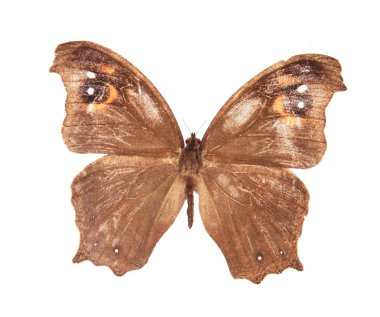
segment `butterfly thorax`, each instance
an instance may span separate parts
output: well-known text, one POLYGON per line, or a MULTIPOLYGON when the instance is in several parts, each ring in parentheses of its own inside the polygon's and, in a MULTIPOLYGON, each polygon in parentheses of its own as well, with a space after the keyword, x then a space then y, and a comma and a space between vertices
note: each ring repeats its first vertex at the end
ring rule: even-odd
POLYGON ((195 133, 191 133, 191 137, 185 140, 186 145, 182 152, 180 159, 180 169, 183 175, 188 176, 195 175, 193 174, 198 174, 202 164, 201 159, 201 152, 200 150, 201 140, 195 137, 195 133))

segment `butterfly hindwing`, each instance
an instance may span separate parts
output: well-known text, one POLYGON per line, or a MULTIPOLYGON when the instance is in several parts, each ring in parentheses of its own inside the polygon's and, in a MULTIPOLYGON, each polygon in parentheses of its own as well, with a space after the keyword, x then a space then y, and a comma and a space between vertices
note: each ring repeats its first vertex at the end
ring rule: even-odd
POLYGON ((171 111, 166 102, 157 90, 144 75, 125 59, 108 49, 92 42, 69 42, 57 46, 54 63, 50 70, 60 74, 67 90, 66 110, 67 114, 63 125, 62 132, 64 140, 69 149, 76 152, 87 153, 125 154, 149 155, 153 154, 168 155, 178 154, 183 146, 183 138, 177 123, 171 111))
POLYGON ((146 157, 109 155, 99 159, 85 168, 74 180, 72 186, 72 201, 76 211, 76 222, 80 232, 80 247, 73 261, 78 262, 90 260, 97 265, 107 265, 118 275, 140 268, 146 263, 155 245, 161 237, 174 221, 185 200, 185 192, 183 183, 177 171, 177 164, 167 159, 147 159, 146 157))
POLYGON ((236 278, 246 278, 258 284, 268 273, 279 273, 290 266, 302 271, 302 265, 298 258, 297 249, 297 240, 301 233, 303 219, 307 212, 307 207, 309 196, 306 188, 297 177, 285 169, 256 166, 231 165, 227 166, 223 165, 205 166, 201 173, 202 181, 199 186, 200 204, 200 209, 203 222, 207 231, 217 244, 223 253, 229 266, 232 275, 236 278))
POLYGON ((249 81, 232 96, 218 113, 208 129, 202 141, 203 159, 238 164, 249 164, 269 166, 301 168, 311 167, 319 162, 326 150, 326 143, 323 131, 325 126, 325 109, 335 91, 346 90, 340 74, 341 68, 339 62, 328 56, 312 54, 294 56, 286 62, 277 63, 249 81))

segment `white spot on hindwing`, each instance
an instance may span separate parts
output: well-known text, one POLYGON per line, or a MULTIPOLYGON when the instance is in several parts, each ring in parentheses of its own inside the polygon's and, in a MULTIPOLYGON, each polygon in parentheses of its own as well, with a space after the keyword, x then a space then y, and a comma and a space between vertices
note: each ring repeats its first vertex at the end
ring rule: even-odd
POLYGON ((225 120, 223 124, 223 129, 228 131, 233 130, 242 126, 248 122, 252 117, 254 113, 262 104, 260 98, 252 98, 250 99, 241 101, 234 106, 227 112, 225 120))

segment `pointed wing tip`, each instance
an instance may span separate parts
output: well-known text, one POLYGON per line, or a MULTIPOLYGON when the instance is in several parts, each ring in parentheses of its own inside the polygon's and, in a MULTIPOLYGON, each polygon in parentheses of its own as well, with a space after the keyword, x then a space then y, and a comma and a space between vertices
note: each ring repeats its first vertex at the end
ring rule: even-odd
POLYGON ((293 263, 289 266, 289 268, 293 268, 298 271, 303 271, 303 266, 301 262, 298 258, 296 258, 293 263))
POLYGON ((73 263, 79 263, 84 261, 88 259, 87 258, 85 254, 83 253, 81 249, 79 249, 75 255, 72 260, 73 263))
POLYGON ((336 87, 333 92, 335 93, 336 92, 342 92, 347 90, 347 88, 343 81, 343 79, 340 73, 339 72, 338 79, 336 85, 336 87))
POLYGON ((58 71, 55 64, 54 64, 49 68, 49 72, 54 73, 58 73, 58 71))
POLYGON ((318 62, 329 67, 332 75, 335 79, 334 88, 334 92, 343 91, 348 90, 344 83, 341 75, 342 67, 340 61, 336 58, 332 57, 328 55, 312 53, 307 53, 305 54, 301 54, 293 56, 285 62, 293 62, 301 60, 309 60, 318 62))
POLYGON ((347 90, 347 86, 345 85, 343 81, 341 83, 340 90, 338 91, 346 91, 347 90))
POLYGON ((77 48, 81 46, 90 45, 98 47, 100 46, 98 44, 87 41, 70 41, 68 42, 62 43, 58 45, 57 46, 55 50, 55 56, 53 64, 49 69, 49 72, 58 73, 60 72, 60 69, 59 64, 62 64, 62 54, 67 50, 71 50, 77 48))

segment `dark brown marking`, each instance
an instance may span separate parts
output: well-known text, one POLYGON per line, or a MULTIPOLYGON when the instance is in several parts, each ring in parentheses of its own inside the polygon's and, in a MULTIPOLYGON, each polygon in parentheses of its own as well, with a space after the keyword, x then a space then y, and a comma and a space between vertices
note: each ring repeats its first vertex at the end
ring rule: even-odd
POLYGON ((82 101, 86 103, 101 103, 105 101, 109 98, 109 87, 107 84, 94 80, 88 80, 84 82, 84 84, 80 86, 80 93, 82 101), (93 89, 93 92, 89 91, 89 89, 93 89))
POLYGON ((298 117, 305 118, 312 106, 312 99, 309 95, 305 94, 295 94, 293 95, 289 95, 284 98, 283 104, 283 108, 284 112, 295 117, 298 117))
POLYGON ((316 76, 319 77, 324 74, 324 69, 321 63, 317 61, 310 59, 306 60, 302 60, 293 62, 288 64, 286 68, 284 68, 282 72, 283 74, 287 74, 301 76, 305 74, 309 74, 311 73, 316 76))

